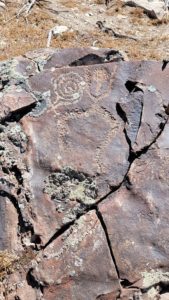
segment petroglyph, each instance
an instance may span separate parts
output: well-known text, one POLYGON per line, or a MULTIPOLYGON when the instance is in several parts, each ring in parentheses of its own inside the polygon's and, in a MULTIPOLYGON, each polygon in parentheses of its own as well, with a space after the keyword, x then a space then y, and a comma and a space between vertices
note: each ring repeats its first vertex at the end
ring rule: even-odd
POLYGON ((71 103, 75 103, 79 101, 82 97, 83 95, 83 91, 86 85, 85 81, 84 80, 78 73, 72 72, 67 72, 62 74, 55 79, 54 80, 53 82, 54 86, 54 90, 56 94, 56 98, 53 104, 54 108, 56 108, 59 104, 64 105, 70 104, 71 103))
POLYGON ((52 300, 59 299, 80 300, 112 299, 110 300, 145 298, 154 295, 161 297, 168 291, 169 251, 169 203, 168 199, 169 191, 168 184, 169 174, 168 153, 169 145, 168 116, 167 111, 169 88, 168 81, 169 69, 161 70, 161 62, 108 62, 99 64, 71 65, 73 61, 81 60, 81 53, 86 56, 91 53, 98 54, 106 50, 80 49, 52 51, 48 62, 45 54, 50 50, 43 49, 36 53, 29 53, 29 58, 18 57, 13 64, 5 63, 0 71, 1 85, 0 140, 0 196, 1 200, 0 249, 6 248, 9 252, 16 253, 22 263, 16 265, 14 269, 7 272, 0 288, 1 299, 41 299, 52 300), (6 283, 9 283, 7 296, 6 293, 6 283), (38 56, 38 61, 33 63, 33 59, 38 56), (33 66, 40 61, 42 66, 33 66), (151 91, 147 90, 151 86, 156 87, 151 91))
POLYGON ((109 95, 111 89, 111 85, 113 76, 113 71, 111 75, 109 71, 109 70, 104 67, 98 67, 97 69, 87 70, 86 75, 86 77, 88 82, 89 92, 92 97, 99 99, 100 97, 104 97, 109 95))

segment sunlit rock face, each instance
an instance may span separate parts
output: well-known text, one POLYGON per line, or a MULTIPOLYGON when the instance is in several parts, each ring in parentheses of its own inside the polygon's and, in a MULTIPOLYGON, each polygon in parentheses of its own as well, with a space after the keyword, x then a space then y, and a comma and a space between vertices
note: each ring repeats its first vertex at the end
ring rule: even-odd
POLYGON ((5 282, 8 282, 8 299, 80 300, 151 299, 167 293, 169 250, 168 242, 169 224, 168 215, 169 145, 168 116, 169 74, 168 67, 159 62, 124 62, 122 55, 113 50, 79 49, 56 50, 52 49, 42 49, 11 60, 0 63, 0 231, 0 248, 3 260, 0 277, 3 283, 1 289, 1 300, 6 299, 5 282))

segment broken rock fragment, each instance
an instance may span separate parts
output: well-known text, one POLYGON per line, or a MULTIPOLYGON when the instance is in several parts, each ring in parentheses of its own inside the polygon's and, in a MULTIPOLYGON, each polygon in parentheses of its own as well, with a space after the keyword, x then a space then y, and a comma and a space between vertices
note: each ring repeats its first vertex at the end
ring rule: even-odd
POLYGON ((127 5, 134 7, 139 7, 143 9, 147 15, 151 18, 156 18, 161 19, 164 15, 166 11, 168 8, 165 0, 145 0, 140 1, 138 0, 123 0, 123 2, 127 5))
POLYGON ((99 206, 99 208, 107 229, 114 255, 120 277, 132 285, 148 290, 153 286, 159 285, 160 289, 162 289, 160 282, 168 282, 168 257, 169 253, 168 242, 168 211, 169 207, 168 202, 168 194, 169 190, 168 183, 168 173, 169 169, 168 160, 168 122, 164 130, 152 147, 133 162, 128 173, 127 181, 122 185, 120 189, 111 195, 103 202, 99 206))
POLYGON ((56 240, 46 248, 42 254, 41 261, 35 269, 33 270, 32 275, 38 282, 42 282, 44 285, 44 298, 51 299, 57 299, 96 299, 98 295, 105 293, 106 294, 113 291, 112 296, 114 300, 119 293, 120 287, 117 275, 106 240, 105 234, 101 224, 97 217, 96 213, 92 211, 81 217, 77 220, 75 224, 56 240), (44 274, 44 268, 46 271, 44 274))
POLYGON ((101 299, 105 300, 130 299, 151 299, 150 295, 164 295, 169 270, 168 233, 168 125, 168 99, 169 89, 168 80, 169 70, 167 65, 164 69, 161 62, 138 62, 112 61, 116 50, 104 49, 66 49, 62 50, 48 49, 41 49, 0 64, 0 230, 0 249, 2 253, 6 250, 17 255, 18 259, 11 267, 9 272, 2 276, 1 299, 5 300, 5 281, 9 284, 8 296, 10 300, 25 300, 28 293, 33 300, 76 299, 92 300, 101 299))

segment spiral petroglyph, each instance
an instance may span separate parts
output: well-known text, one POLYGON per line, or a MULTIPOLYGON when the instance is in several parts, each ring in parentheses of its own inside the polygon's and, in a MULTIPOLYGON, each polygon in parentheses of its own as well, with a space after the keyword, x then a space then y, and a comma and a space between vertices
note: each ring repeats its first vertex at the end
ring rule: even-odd
POLYGON ((83 78, 79 74, 72 72, 68 72, 70 73, 62 74, 58 77, 58 78, 54 80, 54 89, 57 96, 54 105, 56 105, 57 106, 61 101, 63 105, 64 104, 68 104, 76 102, 80 100, 83 94, 83 91, 86 84, 83 78), (62 100, 63 101, 65 102, 63 104, 62 100))

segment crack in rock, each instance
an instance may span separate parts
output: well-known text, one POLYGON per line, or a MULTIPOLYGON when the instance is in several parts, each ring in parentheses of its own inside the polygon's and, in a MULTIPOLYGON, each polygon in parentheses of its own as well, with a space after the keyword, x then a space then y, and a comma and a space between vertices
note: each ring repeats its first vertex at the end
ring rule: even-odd
POLYGON ((113 261, 117 274, 117 275, 120 280, 119 273, 119 272, 115 257, 113 253, 113 252, 110 241, 109 236, 106 225, 102 216, 102 215, 99 210, 97 206, 96 212, 99 220, 105 233, 106 238, 107 242, 111 255, 113 261))
POLYGON ((9 61, 0 63, 0 194, 1 200, 0 249, 24 254, 30 249, 35 255, 26 268, 20 266, 18 270, 13 270, 13 274, 6 274, 10 287, 9 296, 13 299, 23 299, 27 297, 32 300, 79 299, 83 300, 152 299, 168 294, 169 249, 168 244, 168 172, 169 168, 168 105, 169 88, 167 78, 169 72, 165 62, 161 68, 161 62, 116 62, 125 59, 115 50, 97 49, 40 49, 9 61))

